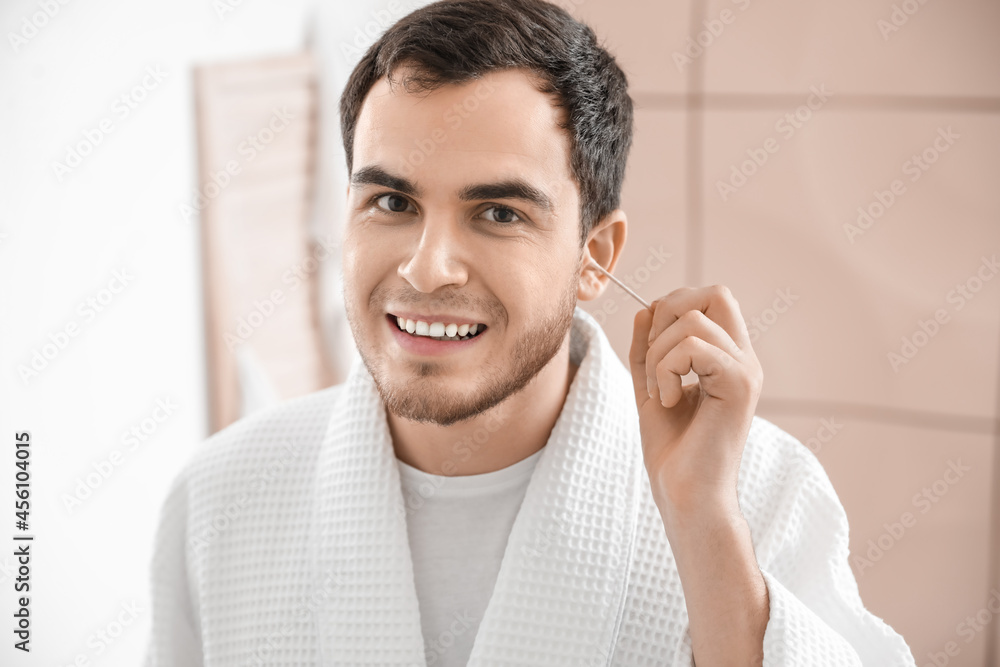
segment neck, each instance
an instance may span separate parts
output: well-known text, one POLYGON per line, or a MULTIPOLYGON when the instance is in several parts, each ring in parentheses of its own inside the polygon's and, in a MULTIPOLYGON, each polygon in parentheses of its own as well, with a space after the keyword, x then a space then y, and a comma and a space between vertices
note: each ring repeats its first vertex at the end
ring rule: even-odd
POLYGON ((523 389, 492 408, 468 420, 447 426, 408 420, 389 413, 387 417, 396 457, 408 465, 431 474, 457 476, 481 474, 503 469, 534 454, 544 447, 558 418, 578 367, 570 362, 569 351, 569 334, 553 358, 523 389))

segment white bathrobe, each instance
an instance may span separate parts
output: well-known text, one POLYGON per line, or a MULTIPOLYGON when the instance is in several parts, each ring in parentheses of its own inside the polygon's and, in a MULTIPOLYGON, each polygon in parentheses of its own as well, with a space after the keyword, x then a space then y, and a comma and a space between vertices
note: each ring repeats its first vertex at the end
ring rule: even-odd
MULTIPOLYGON (((368 371, 358 359, 344 383, 258 412, 211 437, 186 465, 172 487, 161 514, 152 569, 152 635, 145 664, 160 667, 276 665, 426 665, 399 472, 382 403, 368 371)), ((685 599, 669 543, 646 476, 631 378, 594 318, 578 307, 574 314, 571 355, 580 364, 561 413, 535 469, 511 532, 492 596, 477 633, 468 665, 663 666, 693 666, 685 599)), ((848 520, 821 464, 805 446, 768 421, 755 416, 741 462, 737 495, 769 593, 770 614, 764 637, 764 665, 778 667, 913 667, 914 661, 902 636, 864 607, 848 562, 848 520)))

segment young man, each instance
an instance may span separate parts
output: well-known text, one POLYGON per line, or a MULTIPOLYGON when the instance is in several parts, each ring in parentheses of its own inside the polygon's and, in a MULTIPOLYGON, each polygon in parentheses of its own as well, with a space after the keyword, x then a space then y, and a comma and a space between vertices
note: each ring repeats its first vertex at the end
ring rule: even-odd
POLYGON ((625 244, 627 220, 618 199, 632 138, 632 106, 625 76, 591 31, 553 4, 532 0, 458 0, 430 4, 393 25, 359 62, 341 98, 341 122, 350 178, 343 250, 344 298, 359 356, 344 383, 251 416, 213 436, 180 474, 163 509, 153 568, 153 627, 147 665, 652 665, 913 666, 904 639, 864 608, 848 564, 847 517, 821 465, 803 445, 754 413, 763 377, 737 304, 724 286, 674 290, 635 315, 629 370, 620 363, 598 324, 575 303, 600 296, 608 281, 590 262, 612 270, 625 244), (682 388, 681 377, 693 369, 700 382, 682 388))

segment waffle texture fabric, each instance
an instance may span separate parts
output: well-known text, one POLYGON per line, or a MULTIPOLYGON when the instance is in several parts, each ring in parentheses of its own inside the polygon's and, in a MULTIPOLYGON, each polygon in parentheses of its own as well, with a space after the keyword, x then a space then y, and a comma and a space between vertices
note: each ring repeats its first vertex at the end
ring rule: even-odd
MULTIPOLYGON (((358 358, 342 384, 257 412, 212 436, 185 465, 171 487, 160 514, 152 565, 152 624, 145 664, 149 667, 339 665, 426 666, 426 661, 400 475, 383 406, 370 374, 358 358)), ((694 665, 682 586, 644 466, 631 377, 594 318, 578 307, 572 325, 571 356, 581 361, 562 410, 535 467, 509 535, 492 594, 476 634, 468 663, 472 667, 509 665, 651 667, 694 665)), ((769 594, 770 614, 764 637, 765 667, 915 667, 903 637, 865 608, 848 561, 848 521, 832 484, 812 452, 774 424, 755 416, 742 457, 737 492, 769 594)))

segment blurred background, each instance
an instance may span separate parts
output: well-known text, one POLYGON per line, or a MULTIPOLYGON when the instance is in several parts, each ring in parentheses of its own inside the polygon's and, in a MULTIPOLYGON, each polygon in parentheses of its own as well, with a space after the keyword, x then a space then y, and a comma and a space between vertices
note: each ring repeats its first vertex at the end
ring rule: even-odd
MULTIPOLYGON (((851 519, 851 564, 867 607, 905 636, 919 665, 1000 666, 1000 358, 1000 3, 990 0, 851 0, 835 3, 782 0, 560 0, 559 4, 592 26, 629 76, 638 125, 622 198, 630 223, 626 248, 614 273, 649 301, 682 285, 727 284, 739 302, 766 377, 758 412, 799 438, 822 461, 851 519)), ((355 351, 339 293, 339 236, 346 175, 337 114, 339 92, 361 54, 392 23, 426 1, 176 0, 172 3, 38 0, 3 2, 0 12, 6 42, 0 52, 0 424, 7 440, 3 498, 12 498, 15 431, 32 433, 33 650, 29 658, 3 643, 0 664, 133 665, 141 659, 148 632, 148 568, 158 513, 170 481, 206 436, 255 409, 341 381, 355 351)), ((625 362, 636 303, 611 284, 599 300, 580 304, 600 322, 625 362)), ((14 609, 12 548, 0 554, 0 612, 7 619, 14 609)))

